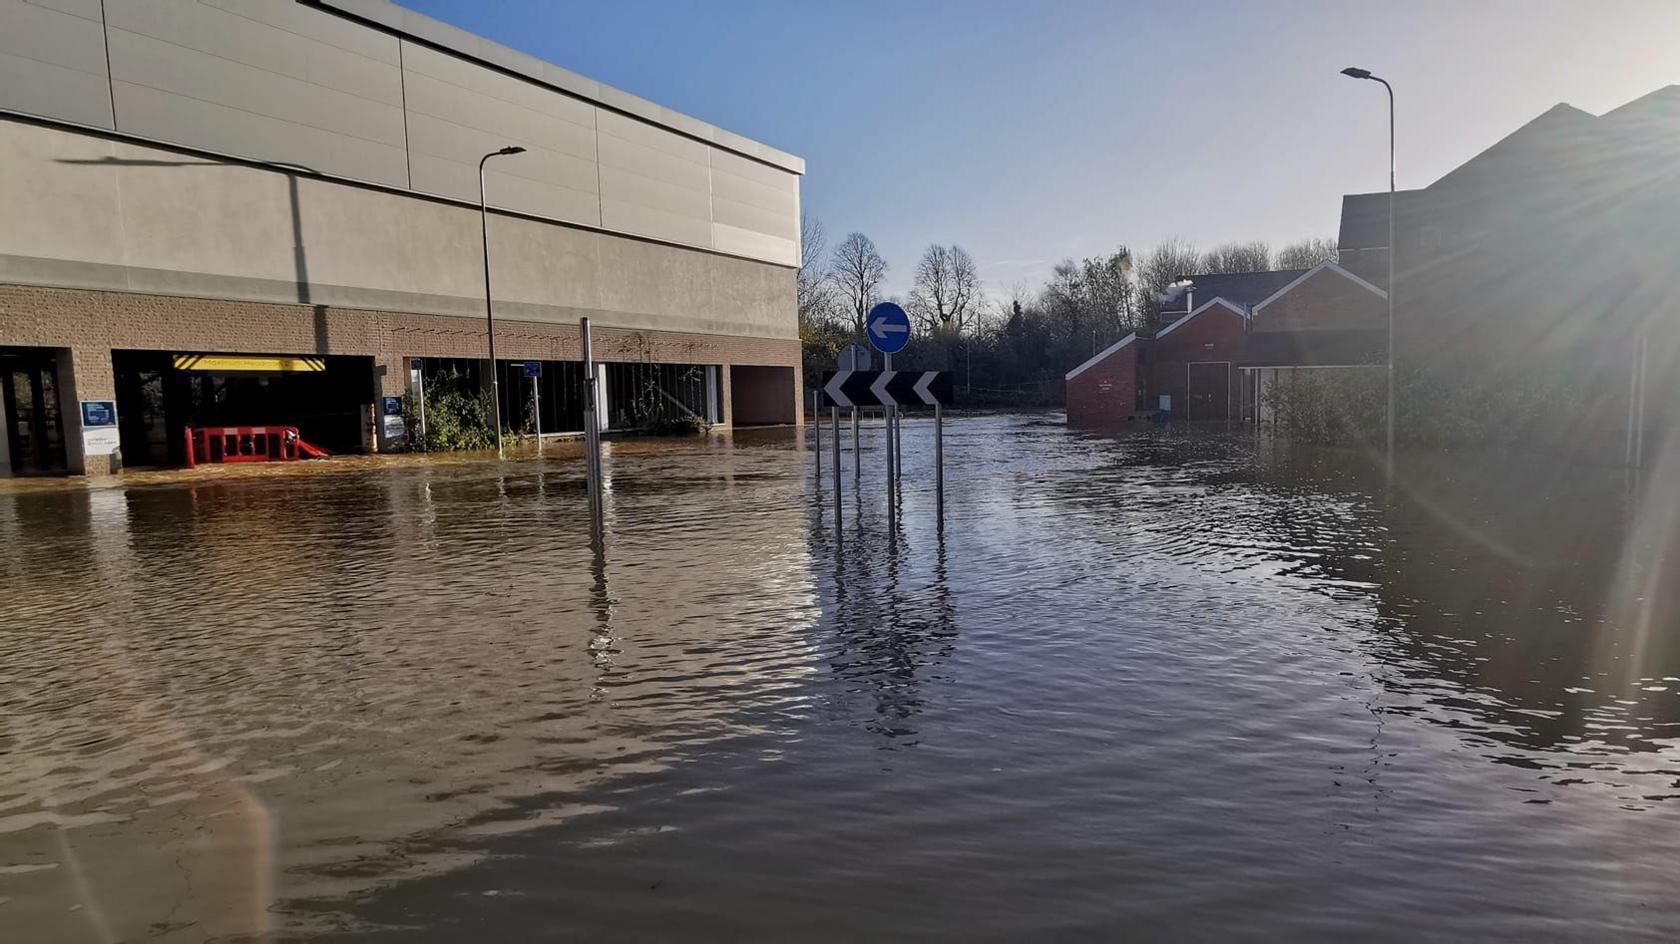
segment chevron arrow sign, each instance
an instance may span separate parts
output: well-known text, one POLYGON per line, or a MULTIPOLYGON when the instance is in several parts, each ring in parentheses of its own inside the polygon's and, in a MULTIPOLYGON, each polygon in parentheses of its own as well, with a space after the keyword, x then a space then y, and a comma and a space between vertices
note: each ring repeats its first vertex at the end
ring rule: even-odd
POLYGON ((822 390, 830 405, 844 408, 861 407, 919 407, 950 404, 952 400, 952 386, 949 374, 941 372, 903 371, 833 371, 825 374, 822 390))

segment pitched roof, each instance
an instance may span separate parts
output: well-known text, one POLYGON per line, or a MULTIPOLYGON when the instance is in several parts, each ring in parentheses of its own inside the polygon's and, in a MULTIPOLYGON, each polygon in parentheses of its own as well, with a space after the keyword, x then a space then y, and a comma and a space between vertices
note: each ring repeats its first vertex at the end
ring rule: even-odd
POLYGON ((1255 272, 1211 274, 1185 276, 1193 285, 1190 290, 1162 304, 1162 315, 1185 314, 1190 295, 1200 304, 1219 297, 1243 309, 1256 304, 1311 270, 1307 269, 1293 269, 1255 272))
POLYGON ((1086 361, 1065 374, 1064 380, 1071 380, 1082 373, 1138 339, 1138 334, 1134 331, 1098 353, 1086 361))

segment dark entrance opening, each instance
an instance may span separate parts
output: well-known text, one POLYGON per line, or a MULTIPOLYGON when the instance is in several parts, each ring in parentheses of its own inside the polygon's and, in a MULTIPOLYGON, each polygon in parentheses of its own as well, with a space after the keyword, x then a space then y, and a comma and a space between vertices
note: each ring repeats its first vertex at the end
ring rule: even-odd
POLYGON ((668 432, 692 430, 703 424, 716 422, 715 405, 720 401, 717 374, 708 371, 705 365, 687 364, 633 363, 606 364, 606 394, 609 411, 608 428, 621 431, 668 432))
POLYGON ((12 474, 61 474, 67 471, 67 463, 59 381, 57 368, 58 352, 47 348, 0 348, 0 406, 3 410, 5 450, 12 474))
POLYGON ((786 367, 731 365, 730 372, 732 395, 732 423, 737 427, 792 424, 796 422, 795 386, 793 369, 786 367))
POLYGON ((153 351, 117 351, 112 353, 118 404, 120 445, 126 466, 183 464, 185 426, 233 426, 296 425, 302 438, 336 453, 362 451, 364 429, 375 394, 372 358, 348 356, 216 355, 195 356, 153 351))
POLYGON ((1230 365, 1226 362, 1193 362, 1188 365, 1187 419, 1194 421, 1224 421, 1230 419, 1231 409, 1230 365))

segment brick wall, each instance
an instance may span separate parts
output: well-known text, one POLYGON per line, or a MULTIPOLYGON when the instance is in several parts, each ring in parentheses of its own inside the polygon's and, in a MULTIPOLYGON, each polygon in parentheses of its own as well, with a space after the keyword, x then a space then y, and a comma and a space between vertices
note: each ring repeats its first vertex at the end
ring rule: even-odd
POLYGON ((1143 342, 1133 340, 1066 382, 1067 419, 1070 424, 1089 425, 1122 422, 1133 413, 1140 391, 1138 359, 1143 342))
POLYGON ((1253 331, 1265 331, 1383 329, 1386 325, 1386 299, 1341 273, 1322 268, 1292 290, 1255 313, 1253 331))
MULTIPOLYGON (((0 284, 0 345, 68 348, 72 355, 77 399, 114 399, 112 350, 359 355, 373 357, 381 393, 406 393, 406 360, 411 357, 483 357, 486 338, 484 321, 455 316, 303 305, 294 305, 0 284)), ((795 405, 801 398, 800 341, 647 330, 628 330, 592 324, 593 355, 600 361, 709 364, 728 365, 792 367, 795 405)), ((578 327, 496 319, 496 343, 498 359, 578 360, 581 356, 578 327)), ((67 416, 66 438, 80 442, 80 431, 67 416)), ((87 470, 91 475, 109 470, 90 460, 87 470)), ((723 409, 728 423, 730 406, 727 388, 723 409)))
POLYGON ((1157 336, 1149 353, 1148 388, 1149 406, 1155 406, 1158 395, 1167 394, 1172 397, 1171 414, 1175 419, 1187 419, 1189 364, 1193 362, 1231 362, 1230 381, 1233 392, 1238 382, 1235 365, 1244 362, 1246 333, 1244 317, 1221 303, 1208 308, 1164 336, 1157 336))

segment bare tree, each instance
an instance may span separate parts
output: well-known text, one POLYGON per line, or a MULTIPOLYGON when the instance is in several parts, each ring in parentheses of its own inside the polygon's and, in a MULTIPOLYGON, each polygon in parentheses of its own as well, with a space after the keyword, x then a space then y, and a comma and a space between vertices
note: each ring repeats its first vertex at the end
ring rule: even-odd
POLYGON ((880 296, 880 287, 888 267, 871 240, 859 231, 849 234, 836 249, 828 273, 828 282, 838 297, 837 302, 850 318, 854 332, 859 336, 863 336, 865 318, 880 296))
POLYGON ((801 263, 796 278, 796 298, 798 314, 802 325, 812 326, 826 324, 834 315, 835 300, 834 291, 827 277, 825 252, 826 236, 821 220, 807 214, 801 214, 801 263))
POLYGON ((1336 238, 1308 238, 1288 245, 1278 252, 1276 262, 1279 269, 1306 269, 1328 260, 1336 260, 1338 256, 1338 248, 1336 238))
POLYGON ((929 246, 917 264, 908 309, 928 334, 954 338, 970 332, 982 306, 982 288, 975 261, 962 247, 955 245, 947 247, 936 244, 929 246))
POLYGON ((1264 241, 1252 241, 1247 243, 1230 242, 1222 244, 1207 252, 1202 259, 1199 274, 1241 273, 1267 271, 1271 269, 1271 249, 1264 241))
POLYGON ((1179 237, 1170 237, 1159 244, 1148 254, 1139 268, 1139 287, 1144 305, 1153 312, 1158 310, 1159 298, 1173 283, 1189 275, 1199 274, 1202 257, 1195 245, 1179 237))

